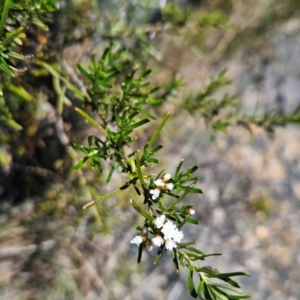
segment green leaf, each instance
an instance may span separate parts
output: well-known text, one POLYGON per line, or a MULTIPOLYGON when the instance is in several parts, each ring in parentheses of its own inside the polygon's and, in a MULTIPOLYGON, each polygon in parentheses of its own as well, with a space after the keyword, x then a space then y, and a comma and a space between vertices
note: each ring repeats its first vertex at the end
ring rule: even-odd
POLYGON ((209 266, 205 266, 201 268, 201 276, 206 278, 211 277, 219 277, 219 273, 220 274, 219 270, 213 268, 209 266), (212 276, 209 276, 210 275, 212 276))
POLYGON ((143 108, 141 105, 138 105, 136 108, 147 117, 152 120, 156 120, 156 117, 151 114, 150 114, 148 110, 143 108))
POLYGON ((139 246, 138 255, 137 262, 140 263, 142 256, 143 249, 144 247, 144 243, 141 243, 139 246))
POLYGON ((91 80, 91 76, 90 75, 86 70, 87 69, 84 69, 79 63, 78 66, 77 66, 82 75, 88 79, 91 80))
POLYGON ((135 123, 134 123, 128 127, 127 126, 126 131, 130 131, 130 132, 135 128, 137 128, 149 122, 151 120, 147 119, 142 119, 144 120, 139 121, 135 123))
POLYGON ((212 290, 217 293, 221 293, 225 298, 227 300, 229 299, 230 300, 246 299, 251 297, 251 295, 245 295, 241 289, 233 288, 233 290, 232 291, 236 293, 235 295, 229 294, 221 289, 229 289, 232 287, 228 285, 221 285, 221 287, 220 288, 220 284, 213 283, 213 284, 211 287, 212 290), (222 287, 223 286, 225 287, 222 287))
POLYGON ((92 147, 93 143, 94 136, 92 135, 91 134, 88 138, 88 144, 90 148, 92 147))
POLYGON ((198 294, 197 294, 193 280, 193 270, 190 269, 188 275, 188 287, 190 295, 194 298, 197 298, 198 296, 198 294))
POLYGON ((203 191, 201 189, 197 188, 192 188, 188 191, 191 193, 203 193, 203 191))
POLYGON ((147 104, 152 105, 158 105, 162 103, 163 101, 162 99, 156 98, 148 98, 146 102, 147 104))
POLYGON ((16 86, 12 84, 9 84, 7 87, 9 91, 13 93, 22 99, 29 102, 35 99, 21 86, 16 86))
POLYGON ((7 63, 4 58, 0 56, 0 69, 10 76, 13 77, 15 77, 15 75, 13 71, 12 71, 7 63))
POLYGON ((201 293, 204 292, 204 285, 205 283, 202 279, 201 281, 201 276, 200 278, 200 282, 198 286, 198 290, 197 288, 199 298, 202 300, 202 299, 204 300, 206 300, 199 295, 203 294, 201 293))
POLYGON ((241 288, 235 287, 228 284, 224 284, 214 283, 214 287, 217 287, 222 290, 228 290, 233 292, 237 294, 243 294, 243 290, 242 292, 241 288))
POLYGON ((1 43, 3 46, 6 46, 12 42, 22 33, 23 29, 23 27, 21 27, 15 31, 11 33, 8 33, 7 36, 1 43))
POLYGON ((145 152, 146 150, 147 149, 151 148, 151 147, 156 140, 165 124, 170 115, 170 113, 167 113, 152 136, 149 142, 145 145, 144 150, 145 152))
POLYGON ((106 182, 107 183, 109 183, 114 172, 117 166, 117 162, 114 162, 107 177, 106 182))
POLYGON ((189 175, 195 172, 199 167, 198 165, 191 167, 187 170, 187 174, 189 174, 189 175))
POLYGON ((229 278, 221 278, 218 276, 219 279, 226 282, 232 286, 238 287, 239 288, 240 286, 237 282, 232 279, 228 277, 229 278))
POLYGON ((145 71, 139 79, 141 80, 145 78, 150 75, 152 71, 150 70, 152 69, 149 69, 145 71))
POLYGON ((212 296, 213 294, 216 298, 214 299, 219 300, 228 300, 228 298, 222 294, 222 293, 217 290, 213 288, 214 286, 213 284, 210 289, 212 296))
POLYGON ((114 190, 114 191, 101 196, 98 198, 88 203, 83 206, 83 209, 86 209, 96 204, 97 203, 102 202, 108 199, 117 195, 121 192, 122 192, 123 189, 119 189, 121 188, 114 190))
POLYGON ((149 94, 153 94, 154 93, 160 89, 162 88, 160 87, 155 87, 151 89, 149 93, 149 94))
POLYGON ((164 147, 161 145, 159 145, 155 147, 150 151, 149 150, 149 154, 152 156, 153 155, 161 149, 164 147))
POLYGON ((18 53, 12 51, 8 51, 8 53, 7 53, 9 57, 12 57, 17 59, 22 60, 32 59, 34 57, 31 55, 22 55, 18 53))
POLYGON ((180 247, 184 247, 191 248, 188 246, 192 245, 195 245, 196 243, 196 241, 192 241, 192 242, 178 243, 178 245, 182 246, 180 247))
POLYGON ((198 220, 193 218, 189 217, 187 221, 192 224, 199 225, 200 223, 198 220))
POLYGON ((206 298, 206 300, 209 299, 215 300, 215 297, 212 295, 210 293, 206 283, 204 283, 204 294, 206 298))
POLYGON ((142 186, 143 187, 145 187, 145 184, 143 176, 141 169, 140 160, 140 156, 139 156, 140 154, 138 150, 136 153, 136 168, 139 179, 142 186))
POLYGON ((118 76, 116 75, 120 74, 120 71, 119 70, 115 70, 111 72, 112 73, 108 75, 104 78, 103 79, 101 82, 101 84, 103 84, 116 77, 118 76))
POLYGON ((248 294, 244 295, 227 295, 228 299, 231 300, 247 299, 252 297, 252 295, 248 294))
POLYGON ((187 177, 182 179, 182 182, 192 181, 196 181, 194 180, 198 181, 199 178, 194 176, 192 177, 187 177))
POLYGON ((140 197, 141 193, 141 192, 138 186, 137 185, 133 185, 136 192, 140 197))
POLYGON ((82 167, 82 165, 86 162, 88 158, 86 157, 81 159, 80 160, 73 168, 73 169, 78 170, 82 167))
POLYGON ((174 249, 173 252, 173 261, 175 268, 176 272, 180 271, 179 270, 179 267, 177 255, 176 249, 174 249))
POLYGON ((49 30, 48 26, 44 23, 38 18, 37 17, 33 17, 31 21, 31 22, 41 28, 42 30, 47 31, 49 30))
POLYGON ((219 278, 223 278, 237 276, 250 276, 250 274, 249 273, 241 272, 234 272, 230 273, 220 273, 218 276, 219 278))
POLYGON ((178 165, 175 172, 174 176, 174 180, 177 181, 178 179, 178 175, 179 177, 180 170, 184 161, 183 158, 178 165))
POLYGON ((0 38, 1 38, 4 28, 8 15, 9 10, 10 8, 10 4, 11 0, 5 0, 1 14, 0 25, 0 38))
POLYGON ((154 218, 145 210, 137 204, 134 200, 130 199, 130 202, 136 211, 146 218, 148 220, 151 222, 153 222, 154 218))
POLYGON ((103 54, 101 59, 101 63, 104 64, 105 61, 110 51, 110 50, 109 46, 108 48, 106 48, 103 54))
POLYGON ((153 163, 158 164, 159 162, 159 160, 155 158, 147 158, 147 162, 149 163, 153 163))
POLYGON ((203 255, 204 255, 206 254, 202 251, 196 248, 192 247, 189 245, 188 245, 187 249, 188 249, 193 252, 203 255))
POLYGON ((167 208, 167 211, 169 211, 173 209, 189 192, 191 188, 192 189, 195 184, 195 182, 193 183, 188 187, 186 187, 185 192, 177 199, 167 208))
POLYGON ((106 132, 95 120, 82 110, 80 108, 76 107, 75 110, 81 115, 94 127, 99 131, 100 131, 100 133, 106 136, 107 134, 106 132))

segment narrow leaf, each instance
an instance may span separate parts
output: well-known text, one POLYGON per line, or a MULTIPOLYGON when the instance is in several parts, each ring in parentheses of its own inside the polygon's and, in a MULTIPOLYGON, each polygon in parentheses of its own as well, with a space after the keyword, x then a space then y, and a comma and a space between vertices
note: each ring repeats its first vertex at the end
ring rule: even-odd
POLYGON ((136 211, 138 212, 148 220, 152 222, 154 219, 149 213, 137 204, 134 200, 130 199, 130 202, 136 211))
POLYGON ((123 190, 119 188, 119 189, 114 190, 114 191, 107 194, 103 195, 96 199, 88 203, 83 206, 83 209, 86 209, 96 204, 97 203, 104 201, 119 194, 119 193, 123 190))
POLYGON ((196 219, 189 217, 187 221, 192 224, 193 224, 197 225, 201 223, 196 219))
POLYGON ((93 126, 104 135, 106 136, 106 132, 95 120, 82 110, 81 109, 76 107, 75 110, 81 115, 93 126))
POLYGON ((193 270, 189 270, 188 277, 188 287, 190 295, 194 298, 197 298, 198 294, 197 294, 193 280, 193 270))
POLYGON ((8 34, 6 39, 2 42, 0 43, 4 46, 5 46, 9 44, 13 41, 20 35, 23 30, 23 27, 21 27, 14 32, 8 34))
POLYGON ((220 273, 218 276, 219 278, 223 278, 237 276, 250 276, 250 274, 249 273, 241 272, 234 272, 230 273, 220 273))
POLYGON ((174 177, 175 182, 178 178, 179 173, 182 166, 184 160, 182 159, 176 169, 174 176, 174 177))
POLYGON ((155 147, 149 152, 152 156, 153 155, 161 149, 164 147, 161 145, 159 145, 155 147))
POLYGON ((139 152, 138 150, 136 153, 136 168, 139 179, 142 186, 143 188, 145 185, 145 184, 143 176, 141 169, 140 161, 139 152))
POLYGON ((213 288, 215 286, 213 285, 210 290, 211 290, 211 294, 213 294, 216 298, 214 299, 219 300, 228 300, 228 298, 222 294, 222 293, 217 290, 213 288))
POLYGON ((167 113, 165 117, 163 119, 154 133, 150 140, 146 145, 145 147, 148 149, 151 148, 151 147, 156 140, 165 124, 170 115, 170 113, 167 113))
POLYGON ((144 243, 141 243, 139 246, 138 255, 137 262, 140 263, 142 256, 143 249, 144 247, 144 243))
POLYGON ((114 172, 117 166, 117 164, 118 163, 114 162, 107 177, 106 182, 107 183, 109 183, 114 172))
POLYGON ((214 283, 214 286, 217 287, 222 290, 225 289, 225 290, 229 290, 237 294, 243 294, 243 290, 242 292, 241 288, 235 287, 228 284, 224 284, 214 283))
POLYGON ((152 120, 156 120, 156 117, 149 113, 149 111, 145 109, 141 106, 139 106, 141 105, 137 106, 137 109, 147 117, 152 120))
POLYGON ((18 96, 22 99, 29 102, 33 100, 34 99, 24 88, 20 86, 16 86, 12 84, 11 84, 7 86, 8 90, 18 96))
POLYGON ((86 157, 82 159, 73 167, 73 169, 78 170, 82 167, 83 164, 87 161, 87 157, 86 157))
POLYGON ((3 57, 0 57, 0 69, 10 76, 12 77, 16 77, 15 76, 14 72, 10 69, 9 65, 8 65, 3 57))
POLYGON ((174 208, 184 197, 188 194, 190 189, 192 189, 195 184, 195 182, 193 183, 188 187, 186 189, 184 193, 170 205, 167 209, 168 210, 170 210, 174 208))
POLYGON ((142 119, 144 120, 139 121, 135 123, 134 123, 128 127, 127 126, 126 131, 130 131, 129 130, 131 131, 135 128, 139 127, 149 122, 151 120, 147 119, 142 119))
POLYGON ((1 38, 4 28, 5 24, 7 19, 10 6, 10 4, 11 0, 5 0, 5 4, 4 2, 2 11, 1 15, 0 24, 0 36, 1 38))
POLYGON ((179 270, 179 267, 177 255, 176 249, 174 250, 173 251, 173 261, 175 268, 176 272, 180 271, 179 270))
POLYGON ((80 71, 82 75, 88 79, 91 79, 91 77, 89 73, 79 64, 78 66, 77 66, 79 71, 80 71))

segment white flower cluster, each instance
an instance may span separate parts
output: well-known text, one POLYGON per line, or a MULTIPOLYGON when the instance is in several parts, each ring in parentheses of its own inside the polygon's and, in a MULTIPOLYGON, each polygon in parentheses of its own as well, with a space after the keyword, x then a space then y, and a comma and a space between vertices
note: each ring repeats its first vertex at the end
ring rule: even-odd
POLYGON ((161 178, 154 181, 155 189, 150 190, 150 194, 152 194, 152 199, 154 200, 159 197, 161 191, 164 190, 169 190, 169 191, 173 190, 174 186, 174 184, 172 183, 165 183, 171 178, 171 174, 167 173, 161 178))
MULTIPOLYGON (((152 240, 152 243, 158 247, 162 246, 164 243, 166 248, 167 249, 171 251, 175 248, 177 247, 176 242, 178 243, 182 240, 184 236, 183 232, 179 230, 173 222, 169 220, 166 223, 166 217, 165 215, 161 215, 161 216, 155 219, 154 223, 157 228, 157 229, 161 229, 161 233, 163 233, 163 237, 159 234, 155 236, 152 240)), ((137 236, 133 239, 132 239, 130 243, 135 244, 139 246, 143 241, 143 237, 141 236, 137 236)), ((152 250, 152 246, 147 249, 152 250)))

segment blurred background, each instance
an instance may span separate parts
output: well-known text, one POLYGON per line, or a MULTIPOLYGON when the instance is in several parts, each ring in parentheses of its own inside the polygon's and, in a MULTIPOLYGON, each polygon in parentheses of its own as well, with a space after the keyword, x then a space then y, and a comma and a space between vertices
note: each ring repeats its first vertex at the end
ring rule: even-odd
MULTIPOLYGON (((26 38, 22 47, 23 54, 34 54, 34 60, 24 62, 28 70, 15 79, 32 97, 26 100, 12 90, 5 95, 16 122, 22 126, 22 130, 15 130, 0 119, 0 299, 166 299, 190 299, 186 281, 186 270, 176 273, 168 252, 156 267, 152 263, 154 254, 144 252, 142 263, 136 264, 137 248, 128 243, 136 234, 135 227, 141 220, 128 203, 134 192, 126 190, 117 197, 84 211, 82 205, 122 184, 122 177, 116 176, 110 185, 105 185, 105 176, 86 166, 80 172, 71 169, 82 156, 72 147, 74 143, 86 143, 86 137, 93 131, 73 109, 81 104, 73 89, 52 71, 45 72, 45 65, 54 67, 84 94, 84 88, 76 65, 89 65, 92 55, 100 57, 108 45, 125 48, 129 67, 153 70, 150 83, 172 92, 156 113, 161 116, 170 111, 171 117, 163 131, 160 142, 164 145, 161 155, 161 166, 173 173, 180 160, 184 159, 185 168, 198 164, 199 187, 204 191, 204 195, 190 196, 186 201, 193 204, 201 226, 185 226, 185 240, 198 240, 197 247, 206 252, 222 252, 223 256, 210 258, 203 263, 223 271, 248 271, 252 276, 238 279, 245 291, 253 295, 253 299, 292 300, 299 299, 300 236, 299 229, 300 207, 300 131, 297 125, 276 126, 274 133, 268 126, 240 126, 238 121, 217 133, 207 125, 201 112, 188 108, 189 99, 201 91, 224 70, 229 81, 213 95, 217 99, 232 94, 241 116, 250 117, 271 111, 280 115, 291 114, 300 107, 300 1, 257 0, 237 1, 224 0, 156 1, 105 1, 67 0, 59 3, 60 9, 41 17, 49 28, 48 32, 32 25, 26 28, 26 38)), ((141 146, 156 128, 152 124, 139 133, 141 146)))

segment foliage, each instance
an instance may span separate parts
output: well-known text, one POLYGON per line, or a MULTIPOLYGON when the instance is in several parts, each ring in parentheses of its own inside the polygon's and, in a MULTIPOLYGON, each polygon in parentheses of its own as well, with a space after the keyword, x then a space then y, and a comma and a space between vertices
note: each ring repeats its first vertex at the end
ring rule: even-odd
POLYGON ((56 8, 57 0, 47 1, 49 0, 37 1, 18 2, 10 0, 3 0, 0 4, 1 10, 2 12, 0 22, 0 68, 2 71, 0 75, 1 80, 0 91, 0 112, 1 116, 0 121, 14 130, 21 130, 22 126, 16 121, 11 112, 11 106, 7 104, 6 97, 3 96, 3 90, 7 90, 14 94, 23 100, 29 102, 33 100, 33 97, 26 90, 23 86, 14 81, 12 81, 10 77, 16 77, 16 75, 27 71, 25 66, 17 67, 15 66, 17 61, 32 60, 32 55, 26 55, 21 53, 20 48, 23 44, 22 40, 24 40, 26 36, 23 29, 34 24, 44 30, 48 30, 48 28, 43 21, 47 12, 53 12, 56 8))
MULTIPOLYGON (((131 242, 138 245, 138 261, 140 262, 144 248, 150 250, 155 244, 158 248, 154 263, 158 262, 166 249, 171 251, 176 272, 181 267, 187 267, 189 271, 187 281, 190 294, 201 299, 238 299, 249 298, 231 277, 249 275, 242 272, 222 273, 211 267, 203 266, 198 263, 210 255, 220 255, 220 253, 207 254, 195 247, 195 242, 182 242, 183 233, 181 229, 187 224, 199 225, 199 221, 193 217, 193 205, 187 205, 182 202, 190 193, 201 194, 201 189, 196 186, 198 178, 195 174, 197 165, 182 171, 183 161, 179 162, 174 174, 170 174, 160 165, 159 152, 163 147, 159 142, 159 136, 171 114, 162 114, 163 104, 176 96, 183 84, 175 75, 160 88, 151 86, 150 67, 152 59, 161 62, 162 58, 151 39, 156 34, 166 34, 178 37, 202 59, 209 52, 229 55, 236 47, 236 42, 245 32, 249 34, 266 28, 272 16, 282 17, 290 12, 290 7, 283 12, 274 10, 259 20, 257 27, 243 30, 229 23, 232 1, 217 1, 203 6, 201 10, 185 10, 175 4, 167 5, 162 9, 160 22, 148 24, 150 6, 130 1, 120 7, 117 13, 104 8, 98 21, 93 23, 93 6, 84 1, 67 15, 79 33, 69 27, 65 28, 59 22, 58 29, 65 33, 64 42, 48 41, 46 32, 53 26, 54 14, 59 7, 57 0, 37 0, 23 1, 1 0, 0 7, 2 13, 0 21, 0 139, 1 154, 0 166, 7 169, 20 158, 26 160, 38 141, 36 134, 41 124, 41 104, 47 103, 54 107, 57 124, 64 118, 63 112, 74 109, 97 132, 88 136, 86 142, 76 142, 75 149, 84 155, 79 159, 68 143, 64 144, 67 156, 60 155, 59 159, 65 161, 70 160, 76 170, 80 170, 88 163, 101 174, 105 174, 106 183, 111 183, 117 173, 122 173, 124 182, 116 189, 104 195, 96 196, 84 205, 85 209, 116 196, 132 187, 136 194, 130 202, 132 207, 145 219, 142 225, 137 227, 138 235, 131 242), (97 54, 82 62, 77 67, 67 65, 60 52, 62 48, 74 43, 83 43, 88 39, 95 40, 101 51, 108 46, 99 60, 97 54), (141 137, 141 132, 147 125, 153 132, 145 143, 141 137), (225 38, 227 32, 234 33, 230 41, 214 38, 213 31, 225 38), (150 171, 152 166, 160 170, 155 176, 150 171), (167 224, 173 230, 168 238, 166 232, 167 224), (211 35, 216 42, 205 44, 211 35), (149 127, 158 120, 156 130, 149 127), (159 225, 160 218, 164 218, 163 225, 159 225)), ((288 114, 269 111, 261 115, 245 116, 240 114, 239 101, 234 95, 222 95, 222 88, 230 83, 224 70, 198 91, 184 95, 176 104, 178 109, 184 109, 196 117, 200 116, 214 133, 227 130, 229 126, 241 125, 251 132, 252 125, 263 127, 268 133, 273 134, 277 126, 283 126, 290 123, 299 124, 300 116, 299 108, 288 114)), ((21 170, 54 176, 60 161, 53 159, 47 168, 36 163, 34 167, 21 165, 21 170)), ((40 204, 50 214, 63 215, 67 205, 50 200, 40 204)), ((65 184, 60 190, 68 190, 69 180, 69 168, 65 167, 63 173, 65 184)), ((80 188, 87 183, 82 175, 78 175, 83 183, 80 188)), ((66 135, 63 129, 59 141, 66 135)), ((61 283, 61 288, 69 289, 61 283)), ((108 219, 110 214, 104 211, 108 219)), ((101 6, 106 1, 99 1, 101 6)), ((62 12, 68 12, 69 7, 62 12)))
MULTIPOLYGON (((89 94, 93 96, 97 95, 98 102, 93 101, 94 110, 99 114, 100 120, 97 120, 79 108, 76 110, 99 132, 99 136, 88 136, 88 148, 78 144, 74 147, 84 153, 84 158, 80 160, 74 169, 80 169, 85 162, 89 162, 92 167, 97 167, 100 172, 105 172, 101 160, 108 160, 111 165, 106 182, 110 181, 115 170, 128 175, 128 179, 124 184, 114 191, 104 195, 84 205, 85 209, 108 199, 120 193, 132 185, 138 196, 142 196, 143 205, 139 204, 134 200, 129 201, 134 209, 145 218, 143 226, 136 227, 141 233, 131 241, 139 246, 138 262, 140 262, 143 248, 152 249, 152 244, 156 244, 159 248, 153 264, 157 263, 165 249, 171 250, 176 271, 180 270, 179 265, 190 269, 188 280, 190 293, 194 297, 209 299, 239 299, 251 297, 244 294, 236 282, 230 277, 238 275, 248 275, 244 273, 222 273, 210 267, 200 267, 195 263, 199 260, 203 260, 208 256, 221 254, 219 253, 207 254, 193 247, 194 242, 181 242, 184 233, 177 231, 187 223, 199 225, 198 221, 190 216, 194 213, 192 204, 179 206, 180 202, 190 193, 202 193, 201 189, 194 187, 199 179, 192 174, 199 168, 195 166, 185 171, 181 170, 183 161, 180 162, 173 176, 167 173, 163 169, 156 175, 150 175, 147 169, 160 163, 156 156, 162 146, 155 143, 168 118, 169 114, 164 117, 147 143, 140 149, 133 149, 131 144, 136 139, 131 136, 133 132, 151 120, 147 118, 142 118, 143 114, 153 119, 153 115, 146 111, 145 106, 162 103, 150 97, 157 88, 142 90, 149 85, 145 80, 151 72, 147 71, 135 79, 135 72, 131 72, 120 84, 122 92, 116 96, 112 90, 111 81, 117 77, 119 72, 113 67, 106 67, 105 62, 110 55, 111 49, 107 49, 97 64, 94 60, 89 70, 79 66, 79 70, 90 82, 89 94), (180 237, 173 236, 168 237, 162 225, 157 225, 163 217, 164 226, 171 226, 180 237), (196 290, 193 279, 193 271, 199 275, 200 282, 196 290), (214 278, 224 280, 228 284, 221 284, 210 281, 214 278), (153 236, 152 243, 149 236, 153 236)), ((213 93, 214 89, 220 85, 221 77, 202 94, 202 98, 213 93)))

